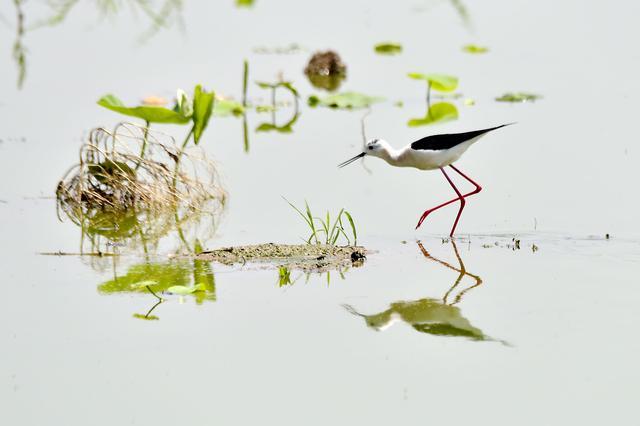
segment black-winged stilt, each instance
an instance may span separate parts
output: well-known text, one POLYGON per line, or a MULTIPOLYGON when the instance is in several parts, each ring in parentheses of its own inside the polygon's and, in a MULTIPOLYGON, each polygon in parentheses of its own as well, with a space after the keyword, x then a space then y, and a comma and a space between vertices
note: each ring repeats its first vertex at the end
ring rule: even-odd
POLYGON ((432 170, 439 169, 456 193, 457 197, 425 211, 420 218, 416 228, 420 227, 423 222, 430 213, 457 201, 460 201, 460 207, 450 234, 452 238, 466 203, 465 198, 480 192, 483 188, 453 165, 472 144, 489 132, 515 123, 509 123, 490 128, 461 133, 449 134, 443 134, 428 136, 414 142, 400 149, 395 149, 382 139, 372 139, 367 142, 363 152, 342 163, 337 167, 343 167, 367 155, 381 158, 389 164, 398 167, 411 167, 423 170, 432 170), (460 192, 444 169, 447 165, 461 176, 475 186, 474 190, 465 194, 460 192))

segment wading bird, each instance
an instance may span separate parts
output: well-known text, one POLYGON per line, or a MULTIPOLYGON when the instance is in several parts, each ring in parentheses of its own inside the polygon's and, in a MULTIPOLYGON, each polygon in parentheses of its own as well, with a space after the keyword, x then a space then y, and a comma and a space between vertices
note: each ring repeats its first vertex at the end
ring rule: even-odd
POLYGON ((466 203, 466 198, 481 191, 482 187, 453 165, 469 147, 487 133, 514 123, 510 123, 490 128, 462 133, 433 135, 422 138, 400 149, 395 149, 382 139, 372 139, 367 142, 363 152, 337 166, 343 167, 367 155, 381 158, 389 164, 398 167, 411 167, 423 170, 440 170, 455 192, 457 197, 425 211, 419 219, 416 229, 420 226, 429 214, 456 201, 460 201, 460 207, 450 233, 452 238, 466 203), (475 186, 474 190, 465 194, 461 193, 447 174, 444 168, 448 166, 461 176, 475 186))

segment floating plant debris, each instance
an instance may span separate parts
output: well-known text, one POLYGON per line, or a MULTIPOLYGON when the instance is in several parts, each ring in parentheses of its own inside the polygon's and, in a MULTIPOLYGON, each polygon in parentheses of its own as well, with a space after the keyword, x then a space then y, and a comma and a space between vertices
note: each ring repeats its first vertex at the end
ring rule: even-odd
POLYGON ((387 42, 385 43, 380 43, 374 46, 375 53, 386 55, 396 55, 402 53, 402 45, 398 43, 387 42))
POLYGON ((308 98, 308 104, 311 106, 316 106, 318 105, 332 108, 343 109, 355 109, 368 107, 375 103, 385 100, 381 97, 371 96, 355 92, 345 92, 339 94, 331 95, 321 98, 317 96, 313 95, 308 98))
POLYGON ((263 263, 280 269, 284 266, 290 269, 298 269, 308 271, 323 271, 352 266, 360 266, 366 257, 367 251, 361 246, 341 246, 317 244, 310 244, 292 245, 268 243, 256 245, 229 247, 203 252, 196 256, 196 260, 213 261, 228 265, 252 263, 263 263))
POLYGON ((301 46, 296 43, 291 43, 290 45, 282 47, 273 47, 259 46, 252 49, 254 53, 259 54, 295 54, 303 51, 304 50, 301 46))
POLYGON ((524 102, 533 102, 543 97, 536 94, 525 92, 508 92, 499 97, 495 98, 496 101, 501 102, 521 103, 524 102))
POLYGON ((464 46, 463 45, 462 49, 464 52, 472 54, 480 54, 487 53, 490 49, 487 47, 474 44, 468 44, 464 46))

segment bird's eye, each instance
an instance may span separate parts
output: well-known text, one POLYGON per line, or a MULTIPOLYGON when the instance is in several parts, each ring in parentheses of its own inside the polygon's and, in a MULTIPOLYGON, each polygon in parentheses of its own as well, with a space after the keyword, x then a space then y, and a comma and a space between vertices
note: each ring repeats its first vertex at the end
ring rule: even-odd
POLYGON ((369 146, 368 149, 371 150, 373 149, 373 146, 369 146))

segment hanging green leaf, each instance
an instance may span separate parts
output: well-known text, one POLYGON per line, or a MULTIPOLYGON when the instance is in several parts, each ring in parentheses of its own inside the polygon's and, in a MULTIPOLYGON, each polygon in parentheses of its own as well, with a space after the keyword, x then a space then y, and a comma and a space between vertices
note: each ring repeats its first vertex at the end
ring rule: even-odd
POLYGON ((442 74, 436 74, 408 73, 408 76, 413 79, 421 80, 425 80, 430 84, 432 89, 437 91, 444 92, 452 92, 457 88, 458 84, 458 78, 454 76, 442 74))
POLYGON ((214 92, 207 92, 202 89, 201 85, 197 85, 194 90, 193 109, 193 135, 195 144, 197 145, 207 125, 212 114, 215 95, 214 92))
POLYGON ((402 48, 401 44, 388 42, 386 43, 380 43, 374 46, 375 53, 386 55, 396 55, 402 53, 402 48))
POLYGON ((426 116, 422 118, 415 118, 408 121, 408 126, 415 127, 435 124, 438 123, 442 123, 455 120, 458 118, 458 111, 455 105, 445 102, 442 102, 431 105, 426 116))
POLYGON ((368 107, 375 103, 383 101, 385 99, 381 97, 370 96, 355 92, 346 92, 332 95, 321 98, 317 96, 310 96, 307 103, 311 106, 321 105, 332 108, 343 109, 355 109, 368 107))
POLYGON ((150 123, 186 124, 190 121, 190 117, 182 114, 181 112, 158 106, 145 106, 129 107, 125 106, 121 100, 112 94, 108 94, 99 99, 97 103, 101 106, 124 115, 135 117, 139 118, 150 123))

